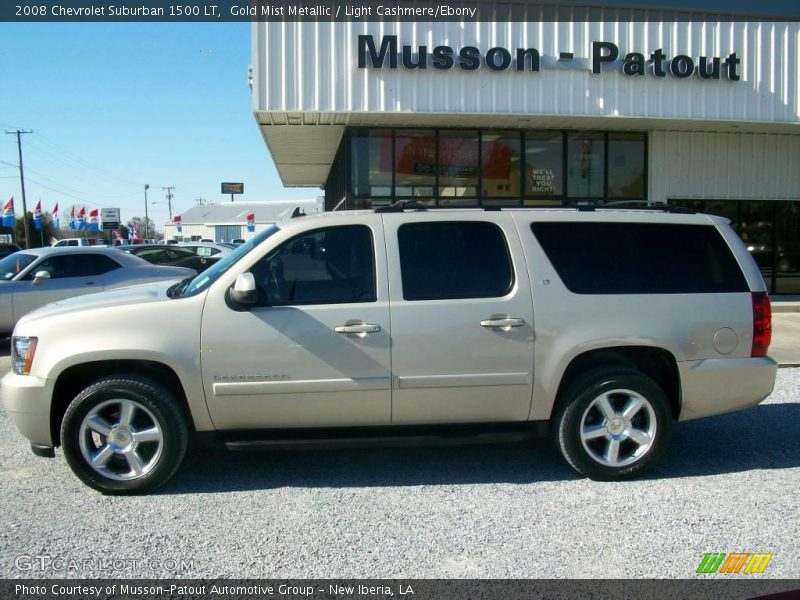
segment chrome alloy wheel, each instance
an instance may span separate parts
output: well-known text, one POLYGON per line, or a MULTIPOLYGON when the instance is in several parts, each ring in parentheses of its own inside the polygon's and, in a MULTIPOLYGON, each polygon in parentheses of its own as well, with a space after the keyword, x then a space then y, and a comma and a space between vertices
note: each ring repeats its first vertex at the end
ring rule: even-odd
POLYGON ((88 413, 81 423, 79 434, 79 444, 83 458, 92 469, 104 477, 118 481, 127 481, 137 479, 147 474, 155 468, 162 454, 164 443, 164 437, 159 424, 152 412, 139 403, 128 399, 112 399, 100 403, 88 413))
POLYGON ((603 393, 592 400, 582 416, 580 427, 580 437, 583 447, 591 458, 598 463, 610 467, 624 467, 634 463, 647 454, 654 443, 657 431, 657 420, 655 412, 649 401, 641 395, 633 391, 625 389, 616 389, 603 393))

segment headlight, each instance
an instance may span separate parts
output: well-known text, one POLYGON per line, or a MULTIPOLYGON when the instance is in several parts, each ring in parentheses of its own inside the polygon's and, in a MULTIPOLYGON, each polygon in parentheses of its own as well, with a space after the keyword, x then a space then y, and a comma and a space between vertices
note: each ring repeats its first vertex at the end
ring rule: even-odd
POLYGON ((12 357, 13 373, 20 375, 29 375, 37 344, 38 338, 34 337, 12 337, 12 357))

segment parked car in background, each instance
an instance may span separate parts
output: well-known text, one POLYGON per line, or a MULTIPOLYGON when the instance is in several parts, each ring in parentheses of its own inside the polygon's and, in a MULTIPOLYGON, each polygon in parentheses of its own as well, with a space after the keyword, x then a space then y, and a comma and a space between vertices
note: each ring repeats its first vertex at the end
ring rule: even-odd
POLYGON ((178 244, 178 246, 189 249, 196 254, 200 256, 213 256, 217 255, 224 256, 232 252, 231 248, 216 243, 198 242, 186 242, 178 244))
POLYGON ((141 283, 178 280, 197 274, 194 269, 166 266, 156 266, 142 259, 114 248, 97 247, 42 248, 19 251, 0 260, 0 333, 10 333, 21 316, 44 305, 71 297, 141 283))
POLYGON ((0 243, 0 258, 3 258, 13 253, 21 250, 21 247, 15 244, 11 243, 0 243))
POLYGON ((106 245, 105 241, 94 238, 79 238, 64 238, 52 244, 53 247, 63 247, 68 246, 72 247, 91 246, 104 246, 106 245))
POLYGON ((200 273, 220 259, 220 256, 200 256, 189 249, 176 246, 156 245, 153 244, 149 245, 131 246, 120 249, 123 251, 143 259, 153 264, 160 265, 184 267, 193 269, 200 273))

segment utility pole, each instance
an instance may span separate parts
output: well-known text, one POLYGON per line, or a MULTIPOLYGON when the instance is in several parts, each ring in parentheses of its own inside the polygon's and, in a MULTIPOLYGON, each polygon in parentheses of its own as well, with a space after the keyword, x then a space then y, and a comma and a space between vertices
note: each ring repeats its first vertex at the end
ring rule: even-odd
POLYGON ((149 223, 148 214, 148 208, 147 191, 150 187, 149 184, 145 184, 144 187, 145 209, 145 235, 144 240, 147 240, 149 238, 148 233, 148 227, 149 223))
POLYGON ((27 218, 27 212, 26 197, 24 181, 23 159, 21 143, 21 135, 33 133, 32 130, 21 130, 17 129, 12 131, 6 130, 5 134, 16 134, 18 144, 19 164, 21 185, 23 208, 23 220, 25 240, 25 247, 26 249, 30 248, 29 235, 29 230, 27 218))
POLYGON ((171 201, 173 197, 172 190, 175 189, 175 186, 162 186, 162 189, 166 190, 166 197, 168 202, 169 218, 170 222, 172 222, 172 214, 171 201))

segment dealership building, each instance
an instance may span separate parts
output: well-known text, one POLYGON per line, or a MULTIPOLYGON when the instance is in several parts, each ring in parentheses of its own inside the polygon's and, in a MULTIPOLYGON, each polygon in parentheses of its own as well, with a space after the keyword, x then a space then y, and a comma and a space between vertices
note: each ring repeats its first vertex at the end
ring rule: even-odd
POLYGON ((253 24, 253 99, 255 116, 284 185, 324 187, 326 210, 355 209, 411 200, 433 207, 494 207, 598 205, 629 206, 666 204, 727 216, 750 248, 772 293, 800 293, 800 24, 704 13, 703 20, 628 17, 631 11, 601 10, 601 20, 473 22, 257 22, 253 24))

